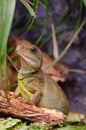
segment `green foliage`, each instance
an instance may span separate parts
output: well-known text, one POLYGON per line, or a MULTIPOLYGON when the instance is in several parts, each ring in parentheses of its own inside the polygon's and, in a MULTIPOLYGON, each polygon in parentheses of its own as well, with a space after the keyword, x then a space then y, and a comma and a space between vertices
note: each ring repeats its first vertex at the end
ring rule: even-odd
POLYGON ((19 119, 14 119, 10 117, 6 119, 3 118, 3 120, 1 117, 0 122, 0 129, 3 130, 15 130, 13 129, 18 130, 51 130, 52 126, 49 125, 49 124, 42 122, 44 123, 32 123, 29 125, 27 125, 27 123, 22 121, 19 119))
MULTIPOLYGON (((7 89, 6 84, 6 62, 7 46, 7 42, 11 27, 14 13, 16 2, 16 0, 0 0, 0 71, 2 74, 2 81, 4 89, 7 89)), ((34 0, 33 7, 33 8, 31 7, 29 3, 26 2, 26 0, 21 0, 21 1, 25 6, 30 13, 32 17, 33 15, 35 18, 36 14, 35 16, 35 12, 37 9, 37 5, 39 0, 34 0), (33 9, 34 7, 34 11, 33 9)), ((32 19, 32 21, 30 25, 30 28, 33 23, 34 19, 32 19)))
POLYGON ((60 128, 55 129, 57 130, 86 130, 86 125, 67 125, 67 126, 60 128))
POLYGON ((53 128, 51 125, 44 122, 40 123, 31 123, 29 126, 29 130, 52 130, 53 128))
POLYGON ((30 2, 26 0, 20 0, 22 3, 30 13, 32 15, 30 16, 36 17, 35 12, 33 9, 30 5, 31 4, 27 2, 30 2))
POLYGON ((32 3, 28 1, 27 3, 27 0, 20 0, 29 12, 31 15, 31 16, 27 22, 27 24, 19 31, 21 32, 25 32, 26 30, 26 32, 30 30, 33 24, 36 17, 36 13, 38 8, 39 0, 33 0, 33 3, 32 3))
POLYGON ((9 130, 7 129, 12 130, 10 129, 14 127, 20 122, 22 121, 19 119, 13 119, 9 117, 10 118, 4 119, 0 119, 0 129, 3 130, 9 130))
POLYGON ((2 118, 0 118, 0 130, 86 130, 86 124, 80 124, 82 123, 76 124, 71 124, 67 122, 65 122, 65 125, 64 125, 58 126, 60 125, 55 126, 55 128, 51 125, 44 122, 40 123, 32 123, 29 125, 28 126, 27 122, 21 120, 16 118, 17 119, 14 119, 10 117, 6 119, 2 118))
POLYGON ((83 0, 84 5, 86 6, 86 0, 83 0))
POLYGON ((44 0, 44 3, 46 7, 46 13, 48 19, 48 15, 49 5, 49 0, 44 0))
POLYGON ((5 84, 6 86, 6 58, 7 44, 6 46, 7 42, 7 41, 11 27, 13 17, 14 13, 15 6, 16 2, 16 0, 0 0, 0 70, 2 73, 3 86, 6 87, 5 84))
POLYGON ((75 39, 76 37, 79 33, 84 25, 86 21, 85 19, 80 26, 74 34, 72 38, 71 39, 68 44, 63 51, 59 56, 58 59, 56 59, 50 64, 44 69, 47 70, 52 66, 56 64, 66 53, 71 45, 75 39))

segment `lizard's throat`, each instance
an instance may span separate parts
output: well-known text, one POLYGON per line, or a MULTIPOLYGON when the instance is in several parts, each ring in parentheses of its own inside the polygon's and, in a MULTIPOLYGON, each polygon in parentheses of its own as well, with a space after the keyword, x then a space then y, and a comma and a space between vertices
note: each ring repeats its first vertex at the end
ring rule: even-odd
POLYGON ((26 63, 26 61, 22 60, 21 59, 21 64, 20 71, 18 71, 22 74, 33 73, 39 70, 40 69, 38 69, 34 66, 33 66, 30 64, 26 63))

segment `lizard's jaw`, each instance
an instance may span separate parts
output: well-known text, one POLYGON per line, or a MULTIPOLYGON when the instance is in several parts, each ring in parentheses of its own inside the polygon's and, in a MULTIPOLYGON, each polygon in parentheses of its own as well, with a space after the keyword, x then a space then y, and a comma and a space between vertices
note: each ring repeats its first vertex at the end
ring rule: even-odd
POLYGON ((22 53, 18 51, 18 55, 28 64, 34 64, 33 60, 30 58, 25 57, 23 53, 22 55, 22 53))

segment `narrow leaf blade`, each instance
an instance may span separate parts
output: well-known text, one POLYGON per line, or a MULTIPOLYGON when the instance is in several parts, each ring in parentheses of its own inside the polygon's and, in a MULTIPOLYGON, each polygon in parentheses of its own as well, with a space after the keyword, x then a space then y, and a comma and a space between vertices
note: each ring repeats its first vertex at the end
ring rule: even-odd
POLYGON ((86 0, 83 0, 84 5, 86 6, 86 0))
POLYGON ((2 74, 2 77, 3 83, 6 82, 6 57, 7 45, 7 41, 11 27, 13 17, 14 13, 15 6, 16 2, 16 0, 0 0, 0 70, 2 74))
POLYGON ((31 16, 36 17, 35 12, 28 2, 25 0, 20 0, 22 3, 24 5, 31 15, 31 16))

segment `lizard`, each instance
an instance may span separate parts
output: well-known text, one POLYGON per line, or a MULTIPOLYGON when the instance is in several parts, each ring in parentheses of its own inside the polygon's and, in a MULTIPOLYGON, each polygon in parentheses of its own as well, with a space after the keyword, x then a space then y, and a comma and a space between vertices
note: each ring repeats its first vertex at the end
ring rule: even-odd
POLYGON ((65 114, 67 115, 69 113, 70 109, 69 103, 67 98, 64 92, 60 86, 47 74, 43 72, 41 68, 43 59, 41 53, 40 49, 30 43, 22 43, 19 45, 17 45, 16 49, 16 53, 17 53, 21 60, 21 65, 20 69, 18 73, 18 85, 15 91, 15 95, 18 96, 18 95, 22 95, 23 97, 24 98, 28 100, 35 105, 40 107, 51 108, 57 109, 61 111, 65 114))
POLYGON ((33 45, 29 42, 24 42, 18 45, 17 46, 16 51, 19 56, 21 60, 21 65, 20 69, 18 73, 18 85, 15 91, 15 94, 16 96, 20 95, 29 101, 34 105, 41 107, 55 109, 59 110, 65 114, 66 116, 67 114, 67 121, 70 122, 86 122, 86 117, 84 114, 76 112, 71 111, 68 99, 64 92, 58 84, 47 74, 41 69, 43 58, 42 59, 42 54, 40 50, 40 49, 33 45))

